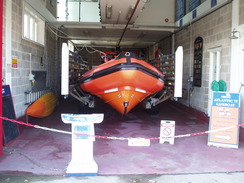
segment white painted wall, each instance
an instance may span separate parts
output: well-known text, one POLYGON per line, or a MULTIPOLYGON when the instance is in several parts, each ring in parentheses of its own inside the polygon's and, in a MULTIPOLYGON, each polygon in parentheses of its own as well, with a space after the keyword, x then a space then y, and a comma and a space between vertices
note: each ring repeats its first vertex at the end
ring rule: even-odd
MULTIPOLYGON (((239 76, 240 75, 239 70, 239 63, 240 57, 239 53, 240 47, 240 39, 231 39, 231 54, 230 79, 230 91, 233 92, 238 92, 239 90, 240 85, 239 76)), ((232 21, 231 19, 232 24, 231 27, 232 25, 231 31, 236 30, 238 30, 237 29, 239 25, 239 0, 234 0, 232 4, 232 21)))
POLYGON ((241 25, 236 28, 240 31, 240 35, 241 35, 239 42, 240 43, 239 46, 238 54, 239 58, 238 63, 238 69, 239 77, 237 79, 237 83, 239 83, 239 89, 241 97, 241 103, 240 118, 240 122, 243 123, 244 123, 244 86, 241 87, 241 84, 244 84, 244 36, 244 24, 241 25))
POLYGON ((243 0, 235 0, 233 1, 232 14, 232 32, 234 29, 239 32, 235 35, 239 37, 239 39, 232 39, 231 60, 232 67, 231 68, 231 90, 235 92, 240 92, 241 98, 240 118, 240 122, 244 124, 244 87, 241 87, 244 82, 244 27, 243 20, 239 19, 244 16, 244 11, 240 11, 238 10, 243 10, 244 5, 243 0))

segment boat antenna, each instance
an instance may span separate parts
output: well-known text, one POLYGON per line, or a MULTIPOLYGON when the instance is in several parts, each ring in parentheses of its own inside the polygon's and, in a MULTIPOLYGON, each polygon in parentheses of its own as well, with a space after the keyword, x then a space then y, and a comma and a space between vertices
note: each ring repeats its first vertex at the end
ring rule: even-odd
POLYGON ((117 45, 117 47, 119 47, 124 35, 131 20, 135 12, 140 1, 141 0, 137 0, 135 7, 133 10, 133 11, 130 16, 124 29, 121 36, 117 45))

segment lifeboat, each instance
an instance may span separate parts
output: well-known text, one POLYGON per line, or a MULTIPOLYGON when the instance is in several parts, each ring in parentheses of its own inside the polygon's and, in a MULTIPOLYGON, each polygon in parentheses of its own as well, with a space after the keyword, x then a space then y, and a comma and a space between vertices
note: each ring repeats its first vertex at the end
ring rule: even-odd
POLYGON ((157 69, 148 63, 142 60, 137 59, 133 53, 128 52, 122 53, 116 58, 98 66, 95 68, 90 70, 83 74, 79 81, 79 85, 81 89, 93 95, 97 96, 110 105, 115 109, 122 114, 126 114, 142 101, 149 96, 154 94, 159 91, 163 89, 164 85, 164 75, 157 69))

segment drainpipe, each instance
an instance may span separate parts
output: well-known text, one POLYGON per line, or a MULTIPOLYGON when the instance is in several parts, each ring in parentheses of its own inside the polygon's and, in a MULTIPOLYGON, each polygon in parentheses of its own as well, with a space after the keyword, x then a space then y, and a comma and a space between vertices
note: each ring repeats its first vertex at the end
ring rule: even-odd
MULTIPOLYGON (((2 36, 3 20, 3 0, 0 0, 0 18, 1 16, 0 21, 0 42, 1 46, 0 53, 0 88, 2 88, 2 36)), ((2 123, 2 119, 0 119, 0 156, 2 156, 3 152, 3 132, 2 123)), ((0 116, 2 116, 2 93, 0 96, 0 116)))

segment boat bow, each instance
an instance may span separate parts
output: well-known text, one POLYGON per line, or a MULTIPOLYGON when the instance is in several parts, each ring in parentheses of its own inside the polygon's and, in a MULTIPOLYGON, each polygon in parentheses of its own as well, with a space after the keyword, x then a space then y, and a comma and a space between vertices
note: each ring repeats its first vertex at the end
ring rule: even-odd
POLYGON ((85 73, 80 80, 80 86, 83 90, 99 97, 109 104, 122 114, 126 114, 139 103, 143 100, 148 96, 156 92, 161 90, 164 86, 164 75, 154 67, 148 63, 142 60, 138 60, 135 56, 127 52, 121 54, 115 59, 105 63, 85 73))

